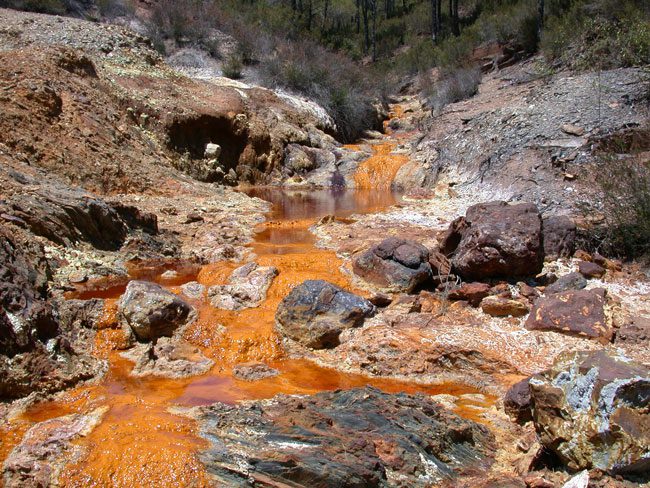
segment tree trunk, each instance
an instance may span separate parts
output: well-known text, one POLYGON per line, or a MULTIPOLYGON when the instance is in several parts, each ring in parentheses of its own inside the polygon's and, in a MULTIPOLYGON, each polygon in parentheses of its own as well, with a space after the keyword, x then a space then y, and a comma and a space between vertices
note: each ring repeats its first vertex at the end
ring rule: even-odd
POLYGON ((356 13, 355 17, 356 25, 356 33, 359 34, 361 25, 360 6, 361 0, 356 0, 356 13))
POLYGON ((362 14, 363 18, 364 38, 364 52, 368 53, 370 46, 370 35, 368 11, 369 7, 369 2, 372 0, 362 0, 362 14))
POLYGON ((460 36, 460 31, 458 13, 458 0, 450 0, 449 5, 450 9, 450 13, 451 29, 454 36, 460 36))
POLYGON ((431 32, 432 40, 435 44, 438 39, 440 34, 440 8, 441 0, 431 0, 431 32))
POLYGON ((541 38, 542 31, 544 26, 544 22, 545 4, 544 0, 538 0, 538 37, 541 38))
POLYGON ((370 0, 372 3, 372 61, 376 61, 377 57, 376 42, 376 24, 377 10, 378 0, 370 0))

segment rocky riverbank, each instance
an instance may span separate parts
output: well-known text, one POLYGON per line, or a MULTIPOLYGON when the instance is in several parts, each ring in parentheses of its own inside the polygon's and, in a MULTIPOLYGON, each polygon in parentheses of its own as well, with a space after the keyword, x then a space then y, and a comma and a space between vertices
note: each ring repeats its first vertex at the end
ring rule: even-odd
POLYGON ((650 277, 643 263, 623 262, 580 249, 586 226, 576 211, 590 195, 588 170, 601 137, 627 130, 642 131, 648 110, 641 73, 633 69, 602 73, 603 107, 593 109, 592 74, 526 79, 530 61, 487 76, 477 98, 451 105, 432 118, 416 95, 396 99, 383 133, 370 133, 355 145, 341 146, 327 113, 309 101, 220 78, 193 80, 169 68, 144 39, 122 27, 0 10, 0 107, 0 167, 0 457, 4 486, 168 486, 450 486, 461 487, 641 486, 648 481, 650 277), (281 184, 284 188, 249 188, 249 183, 281 184))

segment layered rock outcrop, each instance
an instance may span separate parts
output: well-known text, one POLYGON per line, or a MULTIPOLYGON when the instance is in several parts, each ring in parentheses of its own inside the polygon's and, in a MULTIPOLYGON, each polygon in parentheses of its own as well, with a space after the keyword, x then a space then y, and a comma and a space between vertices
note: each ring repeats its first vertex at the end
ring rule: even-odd
POLYGON ((51 392, 65 388, 92 377, 103 369, 102 363, 86 354, 89 345, 82 331, 67 331, 67 324, 62 324, 48 286, 51 270, 42 246, 34 241, 28 234, 8 226, 0 226, 0 398, 20 398, 34 391, 51 392))
POLYGON ((429 486, 454 479, 460 475, 487 468, 492 462, 493 437, 485 427, 457 416, 427 397, 385 393, 370 387, 359 389, 321 393, 308 397, 280 396, 246 406, 232 407, 219 404, 201 409, 198 413, 201 435, 211 444, 200 457, 217 483, 228 485, 244 484, 249 482, 279 486, 348 487, 429 486))

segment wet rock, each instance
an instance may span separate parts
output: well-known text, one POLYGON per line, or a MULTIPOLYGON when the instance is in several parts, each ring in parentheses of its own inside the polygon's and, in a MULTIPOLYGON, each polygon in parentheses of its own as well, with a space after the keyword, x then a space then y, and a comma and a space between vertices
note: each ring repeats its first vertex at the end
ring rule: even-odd
POLYGON ((597 264, 592 262, 584 261, 580 261, 578 264, 578 270, 581 275, 588 279, 595 278, 600 278, 605 275, 606 269, 597 264))
POLYGON ((183 284, 181 287, 181 292, 187 297, 193 299, 199 299, 203 298, 206 290, 205 286, 195 281, 194 281, 183 284))
POLYGON ((602 289, 594 290, 573 290, 541 298, 536 301, 524 326, 529 330, 546 330, 597 339, 601 342, 606 343, 612 339, 613 329, 606 319, 605 313, 606 291, 602 289))
POLYGON ((534 377, 529 381, 533 404, 533 419, 542 444, 556 455, 572 470, 596 468, 611 473, 641 473, 650 469, 650 459, 648 455, 650 448, 648 401, 650 397, 650 372, 648 367, 631 361, 626 358, 602 350, 593 352, 575 352, 562 355, 548 371, 534 377))
POLYGON ((456 480, 469 473, 485 469, 491 464, 494 439, 485 427, 457 416, 427 397, 384 393, 373 388, 321 393, 309 397, 280 396, 246 406, 230 407, 219 404, 198 410, 201 434, 211 445, 200 457, 217 484, 236 486, 247 483, 322 488, 336 486, 357 487, 405 486, 422 487, 435 485, 445 480, 456 480))
POLYGON ((65 463, 75 461, 80 457, 81 451, 79 447, 74 445, 74 441, 89 434, 101 421, 109 407, 101 407, 86 415, 74 414, 45 421, 35 425, 27 431, 19 445, 14 448, 5 461, 2 472, 5 488, 14 488, 30 486, 37 487, 58 486, 58 474, 65 463))
POLYGON ((263 363, 242 363, 234 366, 232 373, 235 378, 246 381, 257 381, 266 378, 273 377, 279 375, 279 371, 263 363))
POLYGON ((576 229, 575 223, 568 216, 551 216, 543 219, 542 231, 543 237, 544 254, 546 259, 556 259, 559 257, 568 257, 572 255, 575 249, 576 229))
POLYGON ((505 316, 520 317, 525 315, 530 311, 527 305, 519 301, 496 296, 488 296, 481 301, 480 304, 482 311, 487 314, 496 317, 507 317, 505 316))
POLYGON ((522 425, 531 420, 532 420, 531 401, 531 396, 529 386, 529 377, 516 383, 508 389, 504 398, 504 410, 513 420, 522 425))
POLYGON ((572 272, 559 278, 553 283, 546 287, 544 291, 546 295, 563 292, 571 290, 579 290, 583 289, 588 285, 586 280, 579 272, 572 272))
POLYGON ((451 291, 448 296, 450 300, 464 300, 474 307, 478 307, 482 300, 490 294, 491 290, 490 286, 484 283, 475 282, 471 283, 465 283, 458 288, 451 291))
POLYGON ((542 268, 543 255, 541 219, 537 207, 530 203, 509 204, 500 201, 472 205, 467 211, 463 224, 452 223, 451 230, 456 229, 446 238, 445 247, 450 247, 449 242, 458 241, 458 245, 454 251, 451 261, 455 272, 464 278, 477 280, 493 277, 508 276, 523 276, 534 275, 540 272, 542 268))
POLYGON ((333 284, 322 280, 308 280, 297 286, 283 300, 278 307, 276 314, 276 327, 282 335, 286 336, 310 348, 319 349, 336 347, 339 343, 339 336, 342 331, 349 328, 361 326, 365 318, 372 315, 376 309, 368 300, 348 292, 333 284))
POLYGON ((429 263, 429 250, 417 242, 399 238, 391 237, 372 247, 353 260, 353 272, 369 282, 392 291, 400 291, 409 293, 432 278, 431 267, 429 263))
POLYGON ((253 262, 236 269, 230 276, 228 285, 219 285, 213 286, 208 289, 208 295, 211 304, 215 307, 230 310, 239 310, 258 306, 266 297, 267 292, 278 272, 277 268, 270 266, 261 266, 253 262))
POLYGON ((204 356, 198 348, 181 339, 171 339, 167 337, 161 337, 154 343, 140 344, 121 354, 135 363, 130 375, 139 377, 148 376, 158 376, 172 378, 183 378, 207 373, 215 363, 204 356))
POLYGON ((128 284, 125 292, 118 302, 118 315, 121 321, 129 327, 139 341, 149 341, 165 336, 170 336, 180 327, 191 321, 194 317, 194 311, 192 307, 179 297, 154 283, 134 280, 128 284))

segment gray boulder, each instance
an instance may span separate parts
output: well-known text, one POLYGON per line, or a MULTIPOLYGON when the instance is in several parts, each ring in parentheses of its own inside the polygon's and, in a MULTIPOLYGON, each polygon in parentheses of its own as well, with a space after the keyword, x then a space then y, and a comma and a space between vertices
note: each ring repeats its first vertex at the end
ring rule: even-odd
POLYGON ((125 292, 118 302, 118 314, 120 321, 131 329, 138 341, 151 341, 163 336, 171 336, 180 327, 191 321, 194 317, 195 313, 193 308, 178 296, 166 290, 159 285, 154 283, 134 280, 128 284, 125 292))
POLYGON ((431 266, 429 262, 429 252, 427 248, 414 241, 399 238, 391 237, 374 246, 363 253, 353 261, 353 269, 356 274, 368 282, 396 292, 411 292, 420 285, 431 280, 432 276, 431 266))
POLYGON ((276 327, 280 333, 310 348, 319 349, 336 347, 339 343, 339 336, 343 330, 362 325, 365 318, 374 314, 376 309, 374 305, 364 298, 348 292, 333 284, 322 280, 309 280, 296 287, 281 302, 276 313, 276 327))

